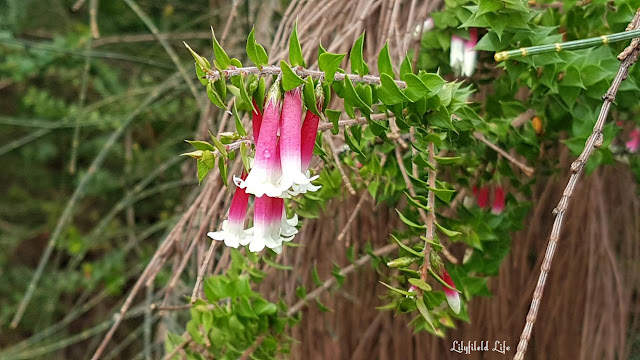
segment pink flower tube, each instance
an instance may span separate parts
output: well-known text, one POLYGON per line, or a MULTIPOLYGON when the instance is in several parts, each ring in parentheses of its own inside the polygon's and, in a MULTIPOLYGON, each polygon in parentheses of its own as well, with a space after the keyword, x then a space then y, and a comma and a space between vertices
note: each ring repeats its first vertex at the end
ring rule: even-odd
POLYGON ((489 187, 485 186, 482 186, 477 193, 474 190, 474 194, 476 194, 476 198, 478 206, 481 208, 485 208, 488 206, 489 196, 489 187))
POLYGON ((637 128, 630 132, 630 140, 625 143, 626 148, 629 152, 633 153, 637 152, 640 148, 640 130, 637 128))
POLYGON ((247 193, 253 194, 258 198, 264 195, 275 197, 279 196, 283 193, 279 188, 277 181, 272 175, 276 170, 272 168, 275 164, 273 160, 277 153, 278 133, 281 106, 279 98, 279 82, 276 81, 270 90, 264 107, 264 111, 261 123, 258 130, 259 134, 256 144, 256 152, 252 168, 246 180, 234 179, 238 187, 245 189, 247 193))
POLYGON ((279 245, 276 239, 272 238, 271 228, 272 208, 272 198, 265 196, 255 197, 254 208, 254 220, 253 227, 248 230, 249 236, 246 237, 242 245, 249 245, 249 250, 252 252, 257 252, 261 251, 266 247, 272 248, 279 245))
POLYGON ((291 188, 294 184, 301 185, 305 185, 309 183, 309 179, 302 173, 301 156, 301 127, 302 105, 302 95, 300 87, 285 93, 280 126, 280 150, 282 169, 282 177, 280 180, 280 189, 285 191, 291 188))
POLYGON ((492 213, 498 215, 496 214, 501 214, 505 206, 505 199, 504 190, 502 186, 497 186, 495 189, 493 206, 492 207, 492 213))
MULTIPOLYGON (((208 232, 207 235, 211 238, 218 241, 224 241, 225 246, 236 248, 243 242, 247 236, 247 232, 244 229, 244 222, 246 214, 249 197, 245 190, 237 187, 235 191, 229 211, 227 219, 222 222, 222 230, 214 232, 208 232)), ((247 174, 243 171, 242 178, 243 179, 247 178, 247 174)))
MULTIPOLYGON (((322 188, 320 186, 312 184, 311 182, 319 177, 318 175, 311 177, 309 170, 308 170, 313 154, 319 121, 319 117, 308 110, 306 113, 304 121, 301 130, 301 171, 305 173, 305 175, 309 181, 309 183, 300 185, 294 184, 289 192, 290 195, 295 195, 308 192, 314 192, 322 188)), ((321 102, 319 106, 321 109, 321 102)))
MULTIPOLYGON (((447 287, 443 286, 447 301, 451 309, 457 314, 460 312, 460 308, 461 306, 459 294, 456 290, 453 290, 447 287)), ((445 269, 443 269, 442 278, 448 285, 455 289, 455 284, 448 273, 445 269)))
POLYGON ((471 40, 464 42, 464 52, 462 66, 462 75, 469 77, 475 72, 477 60, 477 51, 474 49, 477 44, 478 40, 477 28, 469 28, 469 35, 470 39, 471 40))

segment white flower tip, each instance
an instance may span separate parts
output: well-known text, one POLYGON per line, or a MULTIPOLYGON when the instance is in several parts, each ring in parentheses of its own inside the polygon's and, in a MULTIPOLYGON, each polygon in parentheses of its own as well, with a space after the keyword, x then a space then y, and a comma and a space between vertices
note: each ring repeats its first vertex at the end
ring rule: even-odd
POLYGON ((454 313, 459 314, 461 306, 459 294, 456 291, 455 294, 448 294, 446 295, 447 301, 450 307, 454 312, 454 313))
POLYGON ((214 240, 220 241, 224 240, 224 231, 218 231, 214 232, 209 232, 208 231, 207 236, 214 240))

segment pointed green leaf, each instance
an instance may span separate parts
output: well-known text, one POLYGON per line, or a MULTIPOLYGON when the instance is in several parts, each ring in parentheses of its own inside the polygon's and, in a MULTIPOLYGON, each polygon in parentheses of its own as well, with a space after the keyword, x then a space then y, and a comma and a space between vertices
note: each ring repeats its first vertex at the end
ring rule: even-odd
POLYGON ((298 39, 297 28, 297 19, 292 30, 289 41, 289 60, 292 66, 299 66, 306 67, 305 62, 302 54, 302 50, 298 39))
POLYGON ((209 172, 209 168, 200 160, 198 160, 197 163, 197 174, 199 182, 199 184, 201 183, 204 178, 208 173, 209 172))
POLYGON ((418 257, 424 257, 424 254, 413 249, 407 245, 406 245, 403 243, 392 234, 390 234, 390 235, 395 242, 403 249, 408 252, 418 257))
POLYGON ((460 161, 461 157, 440 157, 436 156, 434 157, 437 162, 443 164, 452 164, 456 163, 460 161))
POLYGON ((419 288, 424 291, 428 291, 427 292, 432 290, 431 286, 427 284, 427 283, 420 279, 413 278, 409 278, 408 281, 411 284, 419 288))
POLYGON ((216 39, 213 27, 211 28, 213 44, 213 48, 215 59, 218 64, 223 70, 228 68, 231 64, 231 60, 224 50, 220 45, 216 39))
POLYGON ((242 124, 242 122, 239 116, 236 105, 236 104, 235 100, 233 106, 232 111, 234 116, 236 129, 237 133, 241 136, 246 136, 247 134, 246 130, 242 124))
POLYGON ((436 222, 437 223, 435 223, 438 229, 446 235, 450 237, 454 237, 463 234, 460 232, 448 229, 444 227, 436 222))
POLYGON ((425 225, 421 225, 414 222, 405 217, 401 212, 396 209, 395 209, 399 216, 402 222, 409 226, 410 227, 420 229, 426 229, 426 227, 425 225))
POLYGON ((289 266, 278 264, 275 262, 271 260, 266 257, 262 257, 262 259, 265 263, 274 268, 280 270, 284 270, 288 271, 294 269, 290 266, 289 266))
POLYGON ((405 96, 411 101, 415 102, 425 97, 430 93, 429 89, 419 77, 413 74, 406 74, 403 79, 407 84, 407 86, 404 91, 405 96))
POLYGON ((384 46, 381 50, 378 57, 378 69, 380 74, 386 74, 393 78, 395 77, 388 47, 388 42, 386 42, 384 46))
POLYGON ((319 55, 318 65, 320 70, 325 73, 325 79, 329 84, 333 81, 335 74, 343 60, 346 54, 335 54, 326 52, 319 55))
POLYGON ((228 188, 227 164, 226 160, 222 157, 218 157, 218 166, 220 173, 221 178, 226 188, 227 186, 228 188))
POLYGON ((213 151, 216 149, 210 143, 203 141, 196 141, 184 140, 198 150, 203 150, 201 151, 208 150, 213 151))
POLYGON ((215 105, 222 109, 225 109, 225 105, 217 92, 213 90, 212 82, 208 82, 206 92, 207 90, 207 95, 210 101, 215 105))
POLYGON ((398 104, 409 101, 409 100, 400 89, 393 79, 387 74, 382 74, 380 78, 381 82, 381 86, 379 87, 378 96, 380 100, 383 104, 387 105, 391 105, 398 104))
POLYGON ((363 56, 364 38, 365 34, 364 31, 356 41, 351 50, 350 57, 351 70, 361 76, 365 76, 368 72, 366 63, 364 61, 363 56))
POLYGON ((378 282, 380 283, 389 289, 402 295, 409 296, 413 296, 416 294, 405 290, 404 290, 396 288, 381 281, 378 282))
POLYGON ((320 114, 317 108, 317 102, 315 94, 315 89, 312 77, 308 76, 305 81, 303 89, 303 97, 304 103, 306 108, 314 114, 320 117, 320 114))
POLYGON ((282 72, 282 86, 285 91, 290 91, 301 85, 305 84, 304 80, 299 77, 283 59, 280 64, 282 72))
POLYGON ((416 196, 417 197, 415 198, 411 196, 406 192, 404 192, 406 196, 409 203, 418 208, 420 208, 426 211, 431 211, 431 209, 427 206, 427 202, 425 201, 424 200, 424 204, 418 201, 416 198, 423 198, 424 197, 416 196))
POLYGON ((344 83, 344 98, 346 103, 353 106, 358 108, 362 111, 365 116, 369 117, 372 110, 360 97, 357 93, 350 78, 347 76, 345 76, 344 83))
POLYGON ((317 286, 321 286, 325 283, 320 279, 317 269, 318 268, 314 265, 312 269, 312 279, 317 286))
POLYGON ((211 151, 207 150, 205 150, 200 160, 204 165, 206 165, 209 170, 213 169, 215 165, 215 157, 211 151))
POLYGON ((264 65, 268 65, 268 56, 263 46, 256 43, 255 38, 255 28, 252 28, 247 40, 246 50, 248 55, 250 59, 254 64, 260 68, 264 65))
POLYGON ((434 192, 438 198, 445 202, 449 202, 450 201, 452 196, 455 192, 455 190, 449 189, 439 189, 435 188, 427 187, 427 189, 434 192))
POLYGON ((427 322, 431 327, 433 331, 437 333, 437 331, 432 321, 427 308, 422 299, 423 298, 419 298, 417 299, 416 300, 416 306, 420 313, 427 322))
POLYGON ((406 74, 411 74, 413 73, 412 64, 412 60, 408 57, 410 56, 406 55, 400 66, 400 78, 403 79, 406 74))
POLYGON ((189 45, 186 44, 186 42, 182 42, 187 48, 190 52, 196 63, 202 70, 209 70, 211 66, 208 60, 205 58, 201 56, 192 50, 189 45))
POLYGON ((328 109, 328 107, 325 111, 326 116, 333 125, 333 129, 332 127, 331 132, 333 135, 337 135, 339 131, 339 127, 338 124, 339 118, 342 112, 338 110, 328 109))
POLYGON ((212 140, 216 148, 217 148, 221 155, 226 156, 227 156, 227 151, 224 145, 224 144, 221 143, 219 139, 216 138, 213 134, 209 132, 210 137, 212 140))

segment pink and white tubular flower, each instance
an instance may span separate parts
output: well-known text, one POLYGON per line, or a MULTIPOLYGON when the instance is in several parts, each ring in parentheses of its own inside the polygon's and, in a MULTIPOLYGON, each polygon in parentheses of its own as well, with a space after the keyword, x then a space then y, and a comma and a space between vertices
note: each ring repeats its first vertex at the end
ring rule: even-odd
MULTIPOLYGON (((301 130, 301 171, 305 173, 305 175, 310 182, 306 184, 293 184, 292 189, 288 191, 290 195, 296 195, 308 192, 314 192, 322 188, 320 186, 312 184, 311 182, 319 177, 318 175, 311 177, 308 169, 312 158, 319 121, 319 117, 308 110, 306 113, 304 121, 301 130)), ((321 108, 321 102, 318 107, 321 108)))
POLYGON ((489 187, 485 186, 482 186, 477 193, 474 189, 474 195, 476 195, 476 197, 477 203, 480 208, 485 208, 488 206, 489 196, 489 187))
POLYGON ((277 240, 272 237, 272 198, 265 196, 255 197, 254 208, 254 220, 253 227, 247 231, 249 234, 241 244, 244 245, 249 245, 249 250, 252 252, 257 252, 261 251, 266 247, 273 248, 280 245, 277 240))
POLYGON ((257 104, 254 98, 252 101, 253 102, 252 119, 252 123, 254 142, 257 143, 263 117, 261 113, 259 112, 257 104))
POLYGON ((477 59, 477 51, 474 49, 477 44, 478 40, 477 28, 469 28, 469 34, 470 40, 466 40, 456 35, 452 35, 450 50, 450 65, 456 75, 460 75, 461 74, 467 77, 472 76, 475 71, 477 59))
POLYGON ((280 125, 280 150, 282 169, 282 176, 280 180, 280 189, 284 191, 289 190, 294 184, 301 185, 309 184, 309 180, 302 171, 301 154, 301 128, 302 106, 302 93, 299 87, 285 93, 280 125))
POLYGON ((464 51, 462 70, 462 74, 468 77, 472 76, 475 71, 477 60, 477 51, 474 49, 478 41, 478 37, 477 28, 469 28, 469 34, 470 40, 465 42, 464 51))
POLYGON ((495 189, 494 196, 494 200, 492 208, 492 213, 497 215, 502 213, 504 209, 505 205, 505 199, 504 190, 502 186, 497 186, 495 189))
MULTIPOLYGON (((213 232, 208 232, 207 236, 214 240, 223 241, 226 246, 236 248, 245 241, 245 239, 248 235, 247 231, 244 228, 244 222, 246 214, 249 197, 245 190, 237 187, 235 191, 229 211, 228 218, 224 220, 221 226, 222 230, 213 232)), ((242 179, 246 178, 247 174, 243 171, 242 179)))
POLYGON ((625 143, 626 148, 629 152, 634 153, 640 150, 640 129, 636 128, 630 132, 630 140, 625 143))
MULTIPOLYGON (((451 309, 457 314, 460 312, 460 308, 461 306, 459 294, 456 290, 453 290, 445 286, 443 286, 447 301, 451 309)), ((443 267, 442 278, 446 284, 450 286, 455 289, 455 284, 446 270, 443 267)))
MULTIPOLYGON (((282 251, 282 242, 290 242, 298 231, 295 225, 297 225, 298 221, 297 215, 290 219, 286 219, 286 212, 283 198, 272 198, 271 231, 271 238, 276 241, 277 245, 270 248, 279 255, 282 251)), ((269 244, 267 244, 268 248, 269 244)))
POLYGON ((272 86, 266 99, 261 123, 258 130, 259 131, 258 138, 254 140, 256 144, 256 152, 251 171, 245 181, 234 177, 234 180, 238 187, 245 189, 247 193, 252 194, 259 198, 265 195, 275 197, 279 196, 283 193, 279 188, 277 181, 273 179, 274 169, 270 168, 276 165, 273 160, 277 153, 278 133, 281 105, 279 98, 279 83, 277 80, 272 86))
POLYGON ((454 34, 451 39, 450 52, 450 65, 453 70, 455 74, 460 74, 464 66, 465 40, 460 37, 454 34))

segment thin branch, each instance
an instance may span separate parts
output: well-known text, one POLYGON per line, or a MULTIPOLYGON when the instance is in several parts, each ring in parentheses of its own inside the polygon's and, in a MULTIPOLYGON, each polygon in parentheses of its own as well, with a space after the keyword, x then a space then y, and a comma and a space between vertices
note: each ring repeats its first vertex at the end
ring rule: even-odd
POLYGON ((339 171, 341 175, 344 184, 348 191, 352 196, 356 195, 356 191, 351 184, 349 179, 341 164, 339 157, 338 152, 335 146, 331 137, 327 137, 325 140, 329 146, 331 150, 335 163, 335 164, 339 171))
POLYGON ((184 341, 177 346, 176 346, 172 352, 167 354, 163 359, 164 360, 169 360, 173 358, 180 351, 183 349, 192 342, 191 336, 187 333, 185 337, 186 337, 184 341))
POLYGON ((204 276, 208 267, 215 249, 215 247, 218 242, 216 241, 211 241, 211 244, 207 252, 204 260, 197 275, 195 286, 194 286, 190 302, 193 304, 197 301, 197 294, 201 285, 203 281, 204 276))
POLYGON ((339 234, 337 238, 337 241, 342 241, 346 235, 347 232, 350 228, 353 222, 360 211, 361 208, 368 195, 368 191, 364 191, 366 192, 363 192, 355 208, 352 212, 347 222, 339 234))
MULTIPOLYGON (((622 63, 610 87, 603 97, 603 104, 599 116, 580 156, 571 165, 571 175, 560 200, 553 212, 556 217, 554 222, 536 286, 517 349, 514 360, 523 360, 542 299, 544 289, 558 241, 564 218, 569 202, 583 169, 594 149, 599 148, 603 142, 602 130, 612 103, 623 80, 627 78, 629 69, 638 59, 640 48, 638 41, 633 41, 630 46, 618 56, 622 63)), ((628 30, 639 28, 640 23, 640 8, 627 29, 628 30)))
MULTIPOLYGON (((281 75, 281 68, 277 66, 263 66, 262 68, 254 67, 231 68, 224 70, 221 72, 214 70, 209 70, 206 76, 207 79, 211 81, 215 81, 223 77, 227 79, 236 75, 247 75, 252 74, 261 76, 270 75, 281 75)), ((380 77, 369 75, 360 76, 355 74, 350 74, 336 73, 334 77, 334 81, 342 81, 347 77, 353 82, 355 82, 380 85, 380 77)), ((314 78, 324 79, 324 71, 306 69, 299 66, 292 69, 299 76, 303 78, 310 76, 314 78)), ((401 88, 406 88, 406 84, 404 81, 394 80, 397 85, 401 88)))
MULTIPOLYGON (((421 268, 421 279, 426 282, 428 272, 431 268, 430 251, 431 250, 429 241, 434 241, 435 211, 435 192, 430 190, 428 193, 427 204, 430 210, 427 215, 426 230, 425 236, 427 240, 424 246, 424 257, 423 264, 421 268)), ((436 175, 435 168, 436 164, 435 159, 435 146, 433 142, 428 142, 428 162, 431 166, 428 171, 428 180, 430 188, 435 189, 436 185, 436 175)))
MULTIPOLYGON (((330 289, 336 283, 336 278, 332 277, 324 282, 322 285, 306 295, 304 299, 299 300, 297 303, 290 307, 287 313, 287 316, 292 316, 303 308, 309 300, 312 300, 317 298, 324 292, 330 289)), ((371 255, 367 254, 344 268, 339 273, 340 276, 346 276, 371 260, 371 255)), ((376 256, 380 256, 388 254, 397 249, 397 244, 390 244, 378 249, 372 253, 376 256)))
POLYGON ((488 140, 482 133, 478 132, 474 132, 473 136, 495 151, 521 170, 527 177, 532 177, 534 173, 534 169, 524 164, 499 147, 488 140))

